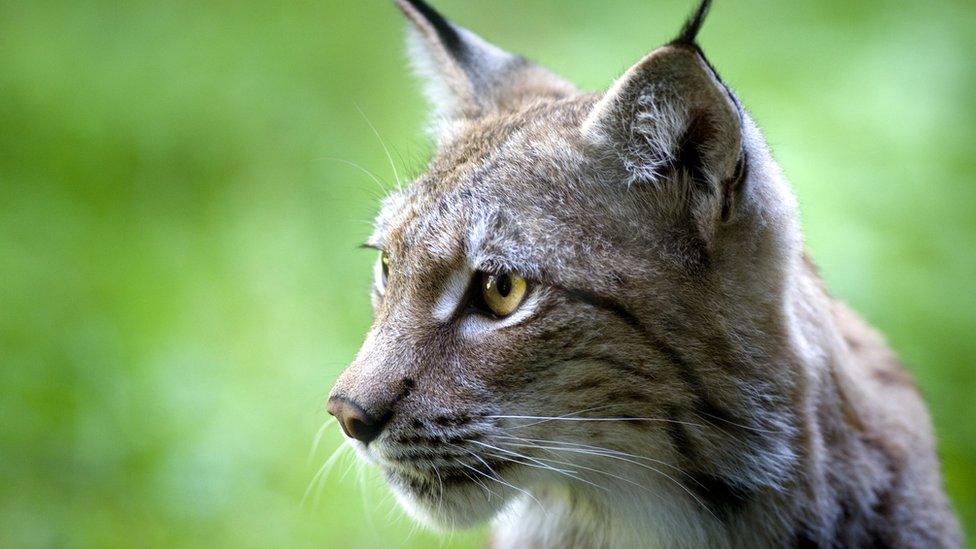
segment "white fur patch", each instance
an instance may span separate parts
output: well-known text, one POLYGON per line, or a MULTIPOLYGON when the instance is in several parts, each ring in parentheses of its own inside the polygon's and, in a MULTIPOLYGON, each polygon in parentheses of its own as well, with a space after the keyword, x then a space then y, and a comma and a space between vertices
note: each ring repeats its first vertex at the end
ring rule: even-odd
POLYGON ((459 306, 463 305, 462 301, 464 298, 471 280, 473 273, 471 269, 465 266, 452 273, 435 303, 432 312, 434 319, 440 322, 444 322, 450 319, 456 312, 459 306))
POLYGON ((539 291, 532 291, 518 309, 509 316, 499 319, 495 319, 479 315, 471 315, 463 319, 459 328, 461 335, 466 338, 476 338, 501 329, 515 326, 530 319, 534 314, 541 300, 539 291))

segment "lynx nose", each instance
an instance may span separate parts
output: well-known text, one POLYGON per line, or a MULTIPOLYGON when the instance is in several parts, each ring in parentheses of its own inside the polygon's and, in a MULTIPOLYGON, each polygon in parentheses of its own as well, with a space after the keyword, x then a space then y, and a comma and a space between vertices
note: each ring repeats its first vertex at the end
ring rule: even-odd
POLYGON ((364 443, 368 444, 379 436, 392 414, 386 410, 379 416, 371 416, 359 405, 348 399, 340 397, 333 397, 328 400, 327 410, 331 415, 335 416, 345 434, 364 443))

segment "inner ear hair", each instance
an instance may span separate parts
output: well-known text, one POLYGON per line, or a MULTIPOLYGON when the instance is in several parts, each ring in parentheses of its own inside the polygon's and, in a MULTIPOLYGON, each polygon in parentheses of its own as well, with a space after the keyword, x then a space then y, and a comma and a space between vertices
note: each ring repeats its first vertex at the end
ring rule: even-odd
MULTIPOLYGON (((678 169, 685 170, 698 190, 702 192, 712 193, 717 191, 721 193, 721 203, 720 220, 724 223, 730 222, 735 205, 735 199, 741 191, 747 176, 747 159, 745 149, 741 148, 733 171, 729 177, 719 183, 718 189, 713 188, 708 179, 701 148, 714 139, 715 128, 710 119, 707 111, 697 109, 690 114, 688 126, 681 140, 675 159, 678 169)), ((736 103, 736 109, 741 121, 741 114, 736 103)))
POLYGON ((728 223, 731 219, 735 209, 735 199, 740 196, 744 189, 745 184, 748 178, 748 161, 747 154, 743 148, 737 161, 735 170, 728 181, 723 182, 722 187, 722 203, 720 217, 721 222, 728 223))

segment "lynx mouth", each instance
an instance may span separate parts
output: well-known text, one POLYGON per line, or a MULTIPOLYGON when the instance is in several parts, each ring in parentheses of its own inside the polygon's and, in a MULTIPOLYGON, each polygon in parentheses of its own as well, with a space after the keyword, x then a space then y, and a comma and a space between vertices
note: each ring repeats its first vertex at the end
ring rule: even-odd
POLYGON ((464 528, 476 525, 489 519, 503 507, 517 489, 504 477, 516 464, 485 458, 472 463, 456 460, 452 464, 444 463, 436 466, 430 463, 421 466, 407 462, 381 463, 383 474, 403 508, 414 518, 435 528, 442 529, 464 528))
POLYGON ((484 458, 474 463, 465 463, 457 460, 453 465, 443 464, 439 466, 431 464, 420 466, 410 463, 397 462, 381 464, 383 471, 388 480, 408 490, 412 494, 422 498, 429 497, 439 497, 442 491, 473 486, 482 486, 502 481, 502 473, 511 468, 512 463, 484 458))

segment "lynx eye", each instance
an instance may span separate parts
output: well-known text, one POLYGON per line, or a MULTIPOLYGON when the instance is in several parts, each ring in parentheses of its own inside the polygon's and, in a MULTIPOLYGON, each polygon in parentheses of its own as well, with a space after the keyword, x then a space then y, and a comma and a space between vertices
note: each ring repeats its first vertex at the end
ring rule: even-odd
POLYGON ((390 271, 390 266, 391 262, 388 254, 384 251, 380 253, 380 257, 377 266, 376 281, 377 287, 382 293, 385 289, 390 271))
POLYGON ((525 299, 528 288, 527 280, 519 276, 511 273, 481 273, 478 291, 482 302, 490 312, 499 317, 507 316, 516 310, 525 299))

